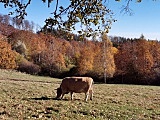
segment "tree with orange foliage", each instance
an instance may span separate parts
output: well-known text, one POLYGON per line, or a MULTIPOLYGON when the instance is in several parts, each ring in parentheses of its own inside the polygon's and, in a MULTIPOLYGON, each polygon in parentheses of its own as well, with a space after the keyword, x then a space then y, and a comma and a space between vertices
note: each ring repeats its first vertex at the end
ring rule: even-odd
POLYGON ((11 47, 6 41, 5 39, 4 41, 4 37, 0 35, 0 68, 3 69, 13 69, 17 67, 16 62, 16 57, 17 55, 15 51, 12 51, 11 47))
POLYGON ((154 59, 150 51, 150 46, 149 42, 143 39, 139 39, 137 40, 130 40, 123 43, 119 46, 119 51, 117 55, 116 53, 115 60, 115 61, 117 69, 116 73, 117 75, 121 75, 122 77, 125 81, 122 80, 122 82, 128 83, 145 84, 149 84, 148 80, 151 76, 151 72, 154 64, 154 59))
POLYGON ((41 67, 43 74, 46 74, 52 76, 57 77, 63 72, 66 67, 65 61, 65 57, 64 57, 66 54, 67 49, 66 49, 68 45, 64 42, 60 40, 49 34, 40 34, 40 38, 43 39, 45 47, 45 49, 44 49, 36 55, 35 56, 34 60, 36 60, 36 64, 37 64, 41 67))
POLYGON ((39 53, 46 48, 45 44, 45 40, 42 39, 40 35, 39 37, 38 35, 28 31, 20 30, 22 31, 18 31, 13 33, 9 36, 9 42, 12 46, 12 48, 16 50, 16 51, 22 55, 24 55, 26 59, 27 57, 28 61, 29 59, 32 60, 32 56, 37 53, 39 53), (21 48, 20 52, 19 49, 19 48, 21 48))
POLYGON ((136 47, 138 49, 134 49, 134 51, 133 51, 135 54, 136 60, 134 62, 135 66, 135 70, 136 68, 138 72, 139 71, 140 74, 145 74, 150 73, 152 66, 153 68, 153 64, 154 60, 153 62, 153 57, 151 53, 150 52, 150 45, 148 44, 149 42, 143 39, 141 40, 139 40, 135 41, 134 48, 136 47))
POLYGON ((62 54, 59 52, 57 51, 47 50, 40 53, 40 60, 38 64, 41 66, 42 72, 43 74, 51 76, 58 77, 63 71, 66 67, 65 65, 65 61, 62 54))

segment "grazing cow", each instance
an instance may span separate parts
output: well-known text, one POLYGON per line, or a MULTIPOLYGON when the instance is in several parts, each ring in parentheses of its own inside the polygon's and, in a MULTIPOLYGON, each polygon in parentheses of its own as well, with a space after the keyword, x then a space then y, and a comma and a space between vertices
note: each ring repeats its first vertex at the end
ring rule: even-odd
POLYGON ((69 93, 69 91, 71 96, 71 100, 73 99, 73 95, 74 91, 76 93, 85 93, 85 100, 86 102, 90 93, 90 100, 92 100, 93 94, 93 89, 92 85, 93 83, 93 79, 89 77, 65 77, 62 81, 62 82, 59 88, 57 88, 57 97, 55 98, 59 99, 63 99, 63 97, 64 95, 69 93))

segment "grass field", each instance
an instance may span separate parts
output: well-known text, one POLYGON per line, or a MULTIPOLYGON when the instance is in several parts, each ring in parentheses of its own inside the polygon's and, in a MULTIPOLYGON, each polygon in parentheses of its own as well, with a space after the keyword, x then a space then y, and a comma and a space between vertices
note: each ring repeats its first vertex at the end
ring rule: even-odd
POLYGON ((73 101, 70 101, 70 94, 65 95, 64 100, 56 100, 54 99, 56 95, 54 90, 58 87, 62 80, 47 77, 43 77, 33 76, 17 72, 12 71, 0 70, 0 120, 30 120, 34 119, 41 120, 160 120, 160 86, 144 86, 130 85, 98 84, 94 84, 94 94, 93 101, 84 102, 84 94, 75 94, 73 101))

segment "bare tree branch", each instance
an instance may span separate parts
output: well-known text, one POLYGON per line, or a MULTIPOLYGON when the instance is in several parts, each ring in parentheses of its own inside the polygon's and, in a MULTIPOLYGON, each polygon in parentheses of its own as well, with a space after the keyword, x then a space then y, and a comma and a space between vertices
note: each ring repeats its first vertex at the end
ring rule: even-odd
POLYGON ((133 12, 131 8, 130 7, 130 2, 133 0, 126 0, 127 4, 126 2, 126 5, 123 5, 122 8, 121 13, 130 14, 128 15, 133 15, 133 12))

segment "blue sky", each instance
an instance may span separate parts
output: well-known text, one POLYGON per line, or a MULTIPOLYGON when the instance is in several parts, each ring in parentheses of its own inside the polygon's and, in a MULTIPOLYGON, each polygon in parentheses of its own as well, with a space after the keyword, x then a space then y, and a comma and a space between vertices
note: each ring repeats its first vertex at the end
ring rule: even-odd
POLYGON ((114 14, 115 12, 115 17, 117 20, 117 22, 113 24, 109 34, 111 35, 115 35, 127 37, 134 37, 139 38, 141 34, 145 34, 143 35, 148 39, 156 39, 160 40, 160 1, 153 2, 152 0, 142 0, 142 2, 141 3, 133 2, 131 3, 130 7, 134 13, 132 16, 126 15, 124 13, 120 13, 121 9, 121 6, 126 3, 119 3, 121 2, 116 3, 114 2, 115 5, 112 8, 113 3, 109 3, 111 9, 113 8, 114 14))
MULTIPOLYGON (((127 4, 124 2, 127 0, 121 0, 121 2, 116 2, 113 0, 106 0, 107 2, 107 6, 115 13, 114 18, 117 19, 117 22, 113 23, 112 27, 108 35, 125 37, 134 38, 139 38, 142 33, 144 35, 146 39, 151 39, 156 40, 154 39, 160 40, 160 1, 158 0, 155 2, 151 0, 142 0, 142 2, 140 3, 134 2, 137 0, 133 0, 130 5, 130 7, 132 10, 134 14, 131 16, 128 15, 120 12, 122 9, 122 5, 123 5, 127 4)), ((53 15, 49 14, 53 11, 55 7, 53 3, 49 9, 47 6, 47 2, 45 5, 42 1, 41 3, 41 0, 37 2, 34 0, 32 0, 31 4, 30 5, 27 9, 28 14, 26 18, 26 19, 30 21, 34 21, 34 23, 38 24, 43 27, 45 19, 53 15)), ((9 10, 10 9, 4 9, 2 4, 0 4, 0 13, 5 14, 7 14, 9 10)), ((64 0, 59 0, 61 5, 68 5, 67 0, 64 1, 64 0)))

